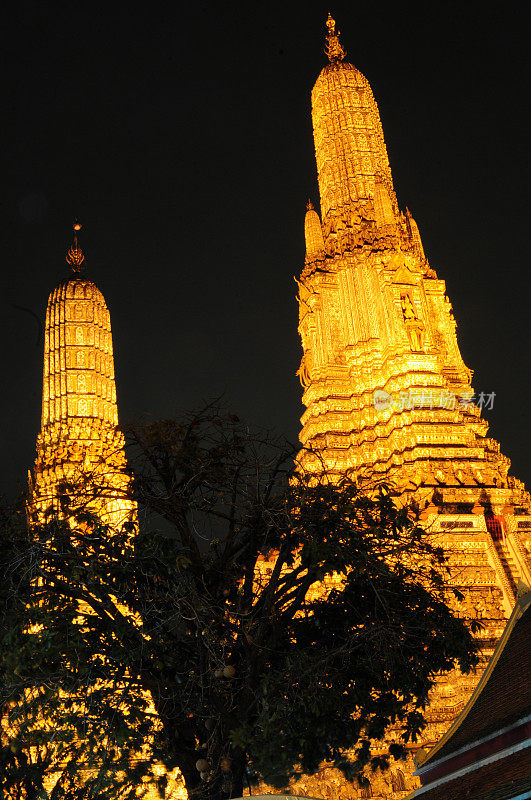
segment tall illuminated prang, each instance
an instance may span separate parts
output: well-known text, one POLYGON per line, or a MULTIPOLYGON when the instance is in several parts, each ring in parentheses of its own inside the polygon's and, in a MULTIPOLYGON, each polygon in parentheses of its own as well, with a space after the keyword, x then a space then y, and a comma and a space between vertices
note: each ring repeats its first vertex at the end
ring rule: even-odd
POLYGON ((86 511, 96 515, 105 523, 115 526, 136 519, 136 504, 128 498, 129 478, 126 471, 123 434, 118 427, 118 421, 110 315, 100 290, 82 274, 85 258, 77 239, 81 225, 74 223, 74 243, 67 253, 66 262, 71 272, 70 276, 53 290, 49 298, 46 312, 41 430, 37 440, 37 453, 33 481, 30 475, 30 514, 34 520, 43 520, 51 513, 67 518, 71 515, 86 511))
MULTIPOLYGON (((471 385, 472 373, 462 360, 456 335, 456 323, 444 284, 426 258, 417 224, 407 208, 403 212, 398 205, 377 105, 367 79, 346 58, 335 23, 329 14, 326 50, 329 62, 317 78, 311 97, 320 209, 309 203, 305 221, 306 257, 299 281, 300 333, 304 352, 299 372, 306 409, 302 417, 301 460, 304 469, 351 475, 368 484, 383 481, 394 486, 402 497, 419 501, 425 526, 438 535, 449 556, 452 584, 464 593, 464 602, 454 604, 456 613, 482 619, 482 654, 488 659, 515 602, 519 580, 531 585, 529 558, 531 529, 530 499, 521 482, 509 474, 510 461, 488 435, 481 407, 493 400, 487 395, 475 396, 471 385)), ((441 680, 431 703, 425 743, 436 741, 458 714, 479 677, 452 674, 441 680)), ((411 773, 396 765, 388 775, 375 780, 370 797, 402 797, 416 785, 411 773)), ((318 787, 309 783, 303 788, 318 796, 318 787)))

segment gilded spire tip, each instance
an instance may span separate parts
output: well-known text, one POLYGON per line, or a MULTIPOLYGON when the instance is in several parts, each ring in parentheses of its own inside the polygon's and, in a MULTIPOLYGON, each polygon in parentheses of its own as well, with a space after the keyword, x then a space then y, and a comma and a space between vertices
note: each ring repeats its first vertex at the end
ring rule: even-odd
POLYGON ((313 210, 314 208, 313 204, 311 200, 312 199, 308 199, 308 201, 306 207, 308 211, 313 210))
POLYGON ((80 273, 83 268, 85 257, 82 251, 78 246, 78 240, 77 235, 82 226, 76 219, 73 224, 74 240, 72 245, 66 255, 66 262, 72 269, 73 273, 80 273))
POLYGON ((335 64, 339 61, 342 61, 346 54, 339 41, 340 31, 336 29, 336 23, 329 11, 326 23, 328 32, 326 38, 325 52, 328 57, 331 64, 335 64))

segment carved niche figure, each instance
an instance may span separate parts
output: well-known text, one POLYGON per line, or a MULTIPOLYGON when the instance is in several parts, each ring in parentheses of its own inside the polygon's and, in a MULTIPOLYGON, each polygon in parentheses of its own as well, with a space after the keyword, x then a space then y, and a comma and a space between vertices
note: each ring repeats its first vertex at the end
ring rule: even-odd
POLYGON ((404 322, 406 323, 408 336, 412 351, 419 352, 423 351, 424 328, 423 324, 419 319, 416 313, 415 307, 409 293, 405 293, 401 295, 401 305, 404 322))
POLYGON ((82 460, 83 456, 82 450, 81 446, 78 441, 74 441, 70 448, 69 455, 70 453, 70 460, 74 462, 78 462, 82 460))
POLYGON ((413 327, 408 330, 411 347, 412 350, 416 352, 421 352, 423 349, 423 333, 421 329, 417 327, 413 327))
POLYGON ((406 322, 415 321, 418 319, 413 303, 409 294, 403 294, 401 297, 401 305, 404 319, 406 322))

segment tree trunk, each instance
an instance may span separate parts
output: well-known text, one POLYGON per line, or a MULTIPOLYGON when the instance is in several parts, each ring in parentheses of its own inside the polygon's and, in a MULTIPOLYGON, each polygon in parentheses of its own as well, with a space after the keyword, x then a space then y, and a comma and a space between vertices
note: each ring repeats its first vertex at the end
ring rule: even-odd
POLYGON ((227 751, 216 748, 207 752, 202 749, 197 749, 196 744, 204 735, 204 731, 201 727, 196 731, 192 725, 176 724, 174 719, 161 715, 167 738, 171 744, 171 748, 175 757, 175 762, 183 777, 189 800, 231 800, 242 796, 243 792, 246 767, 246 760, 245 753, 238 749, 230 753, 231 760, 230 771, 225 773, 221 769, 222 757, 227 755, 227 751), (211 771, 206 780, 202 779, 201 774, 197 769, 196 765, 198 758, 207 758, 211 766, 211 771))
POLYGON ((186 790, 188 794, 189 800, 194 800, 199 790, 204 787, 204 784, 201 780, 199 773, 195 767, 195 763, 181 754, 177 757, 177 763, 184 780, 186 790))
POLYGON ((192 764, 190 757, 185 759, 181 753, 178 759, 178 764, 184 779, 187 792, 190 800, 231 800, 231 798, 238 798, 243 795, 244 781, 245 761, 239 761, 233 764, 232 772, 225 775, 219 772, 213 775, 211 779, 207 781, 202 780, 195 766, 195 760, 199 754, 194 753, 192 764))
POLYGON ((242 775, 239 779, 235 779, 233 785, 232 790, 230 794, 230 798, 239 797, 243 796, 243 790, 244 788, 242 775))
POLYGON ((232 781, 231 788, 223 788, 221 781, 215 779, 212 781, 192 780, 190 786, 186 776, 183 771, 183 776, 185 780, 185 785, 188 795, 189 800, 220 800, 231 800, 231 798, 240 798, 243 793, 243 780, 232 781))

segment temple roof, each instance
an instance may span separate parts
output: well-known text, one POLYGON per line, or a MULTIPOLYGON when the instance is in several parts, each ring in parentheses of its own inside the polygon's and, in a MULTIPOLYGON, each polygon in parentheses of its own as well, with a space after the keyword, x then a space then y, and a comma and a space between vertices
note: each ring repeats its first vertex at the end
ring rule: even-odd
POLYGON ((524 717, 529 711, 531 680, 529 665, 531 630, 531 591, 527 591, 518 602, 494 653, 474 693, 463 711, 446 734, 421 763, 423 768, 439 762, 464 747, 511 725, 524 717))
POLYGON ((531 747, 525 753, 517 752, 500 761, 494 761, 479 769, 470 772, 461 778, 451 782, 442 784, 434 788, 427 787, 427 794, 419 794, 418 790, 414 795, 404 798, 407 800, 411 797, 428 800, 484 800, 513 800, 519 798, 529 797, 528 793, 523 793, 530 789, 531 757, 531 747))

